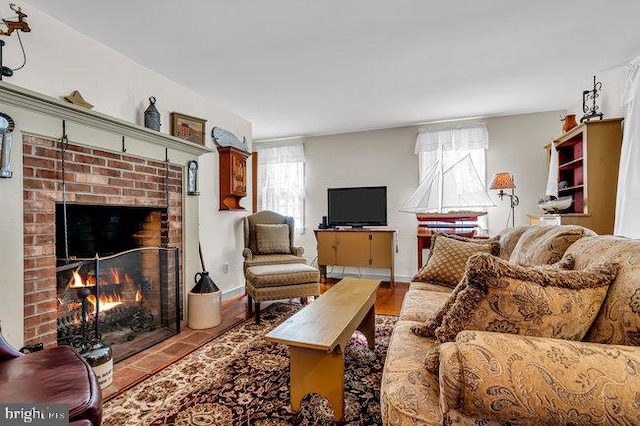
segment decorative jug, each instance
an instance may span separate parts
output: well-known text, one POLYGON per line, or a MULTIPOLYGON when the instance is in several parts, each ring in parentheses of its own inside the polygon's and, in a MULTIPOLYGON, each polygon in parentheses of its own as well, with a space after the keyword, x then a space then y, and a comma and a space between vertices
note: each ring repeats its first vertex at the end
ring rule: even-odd
POLYGON ((206 293, 210 293, 219 292, 219 289, 214 282, 209 276, 209 272, 207 271, 195 273, 194 282, 195 280, 196 285, 192 288, 191 293, 199 293, 201 294, 206 293))
POLYGON ((568 114, 564 117, 563 121, 564 123, 562 129, 564 133, 565 133, 576 127, 578 125, 576 121, 576 115, 574 114, 568 114))

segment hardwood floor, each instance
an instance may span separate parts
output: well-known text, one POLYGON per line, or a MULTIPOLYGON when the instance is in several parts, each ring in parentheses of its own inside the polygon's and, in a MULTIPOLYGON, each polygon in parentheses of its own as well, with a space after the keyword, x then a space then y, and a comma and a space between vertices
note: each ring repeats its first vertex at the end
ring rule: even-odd
MULTIPOLYGON (((242 321, 254 317, 248 312, 246 296, 239 296, 223 302, 221 307, 222 321, 220 325, 209 329, 201 330, 195 330, 189 329, 184 322, 180 333, 158 344, 147 350, 122 361, 114 366, 114 379, 111 385, 102 391, 105 401, 115 396, 197 349, 242 321)), ((408 288, 408 283, 396 283, 396 287, 391 287, 389 283, 383 281, 377 292, 377 297, 375 305, 377 314, 390 315, 398 315, 401 307, 404 296, 408 288)), ((325 292, 339 281, 330 279, 327 283, 321 283, 321 293, 325 292)), ((261 307, 265 308, 273 302, 262 302, 261 307)))

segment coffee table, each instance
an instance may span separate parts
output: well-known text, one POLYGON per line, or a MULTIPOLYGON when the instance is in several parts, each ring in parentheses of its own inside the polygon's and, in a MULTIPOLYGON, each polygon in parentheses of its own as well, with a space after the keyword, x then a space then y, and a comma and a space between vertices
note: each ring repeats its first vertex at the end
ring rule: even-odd
POLYGON ((368 347, 374 349, 375 319, 375 307, 376 291, 381 281, 366 279, 343 279, 318 298, 268 333, 265 338, 270 341, 288 345, 290 350, 290 394, 291 410, 298 412, 300 408, 302 398, 309 393, 317 393, 326 397, 334 410, 335 421, 342 421, 344 416, 344 350, 353 333, 357 330, 361 331, 367 339, 368 347))

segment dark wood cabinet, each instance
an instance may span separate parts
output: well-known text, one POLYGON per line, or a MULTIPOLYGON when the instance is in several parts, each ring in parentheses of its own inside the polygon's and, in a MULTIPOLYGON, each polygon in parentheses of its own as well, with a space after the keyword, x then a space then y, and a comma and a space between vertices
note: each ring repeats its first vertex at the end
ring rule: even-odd
POLYGON ((247 183, 247 171, 246 160, 251 154, 247 152, 232 146, 218 147, 219 158, 220 182, 220 210, 245 210, 240 205, 240 200, 247 195, 246 187, 247 183))

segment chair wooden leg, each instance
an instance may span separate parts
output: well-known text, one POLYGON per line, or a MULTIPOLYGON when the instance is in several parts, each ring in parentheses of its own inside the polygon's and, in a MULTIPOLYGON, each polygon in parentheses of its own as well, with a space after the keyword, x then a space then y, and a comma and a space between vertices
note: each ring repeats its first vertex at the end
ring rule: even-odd
POLYGON ((255 324, 258 325, 260 324, 260 302, 256 301, 255 304, 256 307, 255 312, 255 324))
POLYGON ((247 294, 248 312, 251 313, 253 312, 253 300, 251 296, 247 294))
POLYGON ((307 297, 301 297, 300 300, 302 305, 307 305, 309 302, 307 297))

